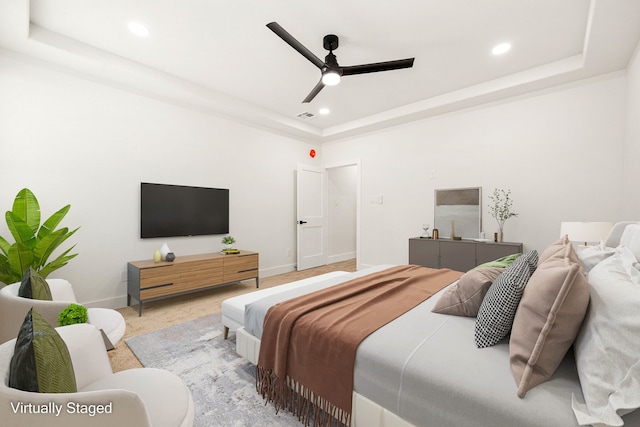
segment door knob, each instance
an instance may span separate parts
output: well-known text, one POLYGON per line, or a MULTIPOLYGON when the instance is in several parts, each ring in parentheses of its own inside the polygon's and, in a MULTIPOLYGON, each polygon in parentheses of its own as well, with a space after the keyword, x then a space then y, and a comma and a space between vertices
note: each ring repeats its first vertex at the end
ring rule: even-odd
POLYGON ((298 224, 303 225, 301 224, 306 224, 307 222, 308 221, 304 221, 300 220, 299 222, 298 220, 298 224))

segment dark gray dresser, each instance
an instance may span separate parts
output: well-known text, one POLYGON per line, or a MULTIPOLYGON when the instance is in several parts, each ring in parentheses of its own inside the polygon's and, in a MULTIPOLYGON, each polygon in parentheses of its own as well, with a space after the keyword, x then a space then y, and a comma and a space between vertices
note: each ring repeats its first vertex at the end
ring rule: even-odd
POLYGON ((433 268, 449 268, 458 271, 465 272, 480 264, 516 253, 522 253, 523 247, 522 243, 503 242, 499 243, 491 242, 478 242, 470 240, 431 239, 419 238, 409 238, 409 264, 420 265, 433 268))

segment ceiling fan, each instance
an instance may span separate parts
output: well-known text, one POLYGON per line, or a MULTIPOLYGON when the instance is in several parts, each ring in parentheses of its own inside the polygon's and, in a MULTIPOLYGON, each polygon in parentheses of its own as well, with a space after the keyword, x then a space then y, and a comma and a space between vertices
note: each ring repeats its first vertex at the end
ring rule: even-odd
POLYGON ((276 22, 272 22, 266 25, 271 30, 277 35, 321 70, 322 75, 320 80, 303 101, 303 103, 308 103, 326 86, 335 85, 339 83, 341 76, 345 76, 407 68, 413 67, 414 58, 350 66, 343 67, 338 65, 336 56, 332 52, 338 48, 339 41, 338 36, 331 34, 324 36, 323 41, 323 47, 330 52, 323 61, 298 41, 282 27, 276 22))

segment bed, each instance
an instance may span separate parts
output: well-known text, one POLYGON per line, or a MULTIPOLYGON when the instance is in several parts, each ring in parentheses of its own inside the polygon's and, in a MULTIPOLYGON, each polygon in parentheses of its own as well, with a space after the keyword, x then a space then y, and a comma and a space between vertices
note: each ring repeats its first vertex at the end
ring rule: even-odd
MULTIPOLYGON (((474 340, 476 318, 431 312, 438 300, 456 284, 457 280, 430 298, 368 336, 357 348, 354 370, 351 421, 353 426, 382 427, 433 426, 556 426, 560 427, 585 425, 596 419, 585 415, 583 388, 586 374, 600 363, 609 365, 604 359, 586 357, 591 337, 583 324, 572 351, 568 351, 550 377, 527 391, 525 397, 518 397, 519 388, 514 379, 511 363, 513 350, 508 339, 486 348, 478 348, 474 340)), ((253 363, 258 363, 261 333, 260 312, 268 306, 295 296, 281 291, 245 305, 243 325, 236 325, 237 352, 253 363)), ((626 226, 633 224, 638 234, 625 244, 635 248, 635 264, 640 256, 640 227, 635 223, 616 224, 607 242, 579 253, 584 271, 608 277, 612 276, 601 266, 615 258, 626 226)), ((299 294, 325 288, 392 267, 388 265, 381 265, 356 272, 312 279, 296 289, 295 293, 299 294)), ((640 425, 640 411, 632 411, 639 406, 637 385, 632 385, 631 397, 623 396, 614 403, 626 426, 640 425)), ((640 324, 630 315, 620 329, 629 333, 611 338, 630 343, 622 356, 638 361, 640 324)), ((598 295, 594 298, 592 285, 591 303, 585 317, 585 325, 599 321, 593 308, 598 305, 598 295)), ((626 380, 640 378, 632 366, 621 378, 619 373, 606 371, 610 378, 626 380)), ((623 425, 614 419, 603 425, 623 425)), ((635 365, 631 359, 626 365, 635 365)))
POLYGON ((328 281, 334 278, 349 274, 344 271, 334 271, 320 275, 257 291, 241 295, 223 300, 221 305, 222 319, 222 323, 224 326, 224 338, 226 339, 230 331, 234 332, 239 328, 244 326, 245 309, 247 305, 261 299, 296 289, 307 289, 307 293, 314 289, 310 286, 315 283, 328 281))

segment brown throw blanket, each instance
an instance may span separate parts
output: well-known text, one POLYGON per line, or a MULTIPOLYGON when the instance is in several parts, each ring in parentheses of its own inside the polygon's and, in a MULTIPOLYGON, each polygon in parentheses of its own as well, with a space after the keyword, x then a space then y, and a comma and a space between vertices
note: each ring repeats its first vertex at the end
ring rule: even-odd
POLYGON ((373 332, 416 306, 460 277, 462 273, 446 269, 432 269, 411 265, 394 267, 280 303, 270 308, 265 317, 257 370, 257 389, 267 401, 273 401, 277 409, 288 409, 307 425, 313 410, 314 426, 331 425, 337 420, 340 425, 350 426, 354 366, 357 347, 361 341, 373 332))

